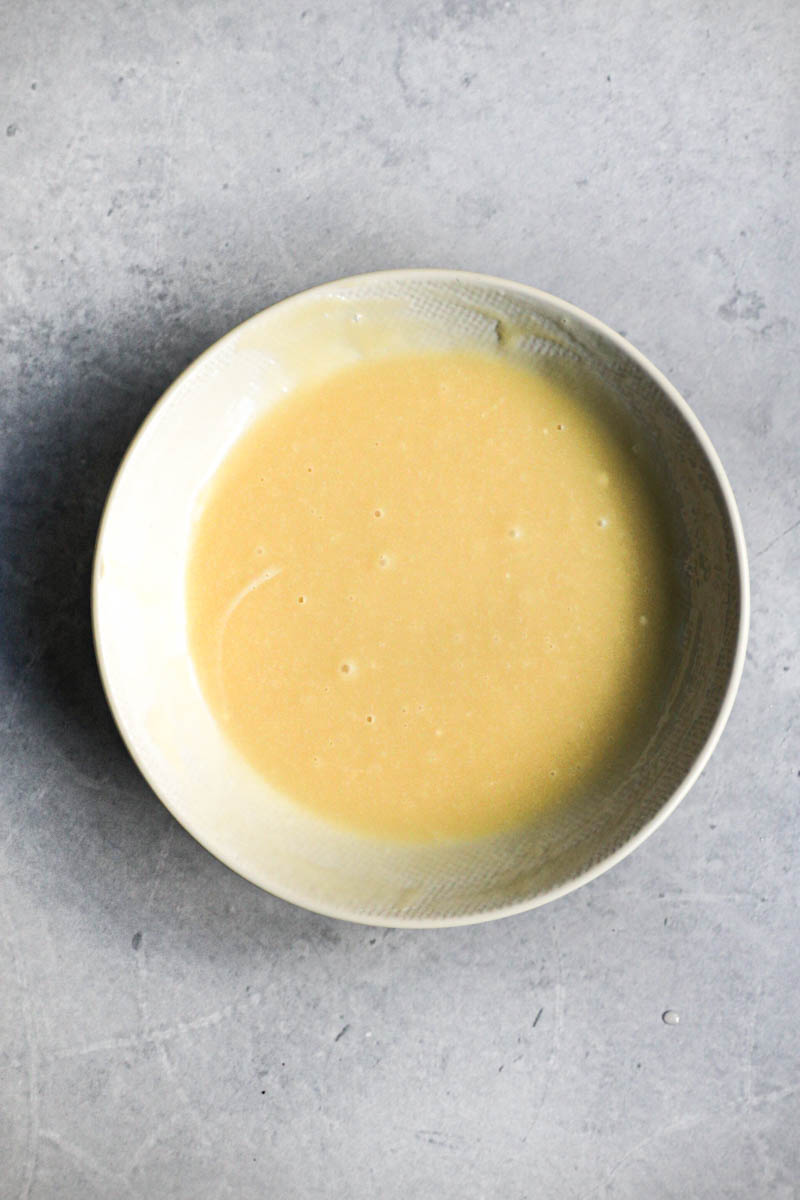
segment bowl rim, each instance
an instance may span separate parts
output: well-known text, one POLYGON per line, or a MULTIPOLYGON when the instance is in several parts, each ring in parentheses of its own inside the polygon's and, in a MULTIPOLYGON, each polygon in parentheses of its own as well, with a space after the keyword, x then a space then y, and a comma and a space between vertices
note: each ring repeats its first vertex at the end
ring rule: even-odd
POLYGON ((164 391, 148 413, 124 453, 106 497, 95 542, 91 587, 91 622, 96 659, 105 696, 123 742, 148 785, 180 825, 215 858, 265 892, 322 916, 374 927, 405 928, 444 928, 477 924, 521 914, 558 899, 593 881, 628 856, 665 822, 698 779, 716 747, 729 718, 742 677, 750 622, 750 587, 747 551, 742 523, 733 491, 717 452, 695 412, 666 376, 622 335, 581 308, 546 291, 499 276, 448 268, 394 268, 347 276, 294 293, 266 307, 227 331, 190 362, 164 391), (616 849, 573 878, 530 899, 475 913, 443 918, 366 917, 335 904, 318 904, 288 887, 278 887, 233 863, 228 855, 215 849, 207 836, 177 812, 171 797, 162 793, 138 755, 123 712, 117 704, 103 652, 101 630, 100 565, 109 515, 134 453, 178 387, 228 338, 276 309, 301 304, 317 295, 360 282, 411 277, 426 280, 456 281, 497 287, 546 302, 610 340, 654 381, 696 437, 717 482, 732 531, 736 554, 740 598, 736 644, 728 680, 716 719, 680 784, 649 820, 616 849))

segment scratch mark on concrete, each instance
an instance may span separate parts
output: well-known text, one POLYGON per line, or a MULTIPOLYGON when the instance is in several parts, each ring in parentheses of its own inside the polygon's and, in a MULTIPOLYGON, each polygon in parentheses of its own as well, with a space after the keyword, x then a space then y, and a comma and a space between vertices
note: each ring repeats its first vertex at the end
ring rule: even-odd
POLYGON ((50 631, 49 629, 37 648, 29 657, 21 668, 11 689, 6 703, 4 712, 5 720, 0 728, 4 733, 12 730, 18 707, 25 693, 27 680, 31 673, 50 648, 50 631))
POLYGON ((42 1130, 41 1139, 48 1142, 62 1153, 91 1174, 101 1180, 106 1181, 121 1189, 130 1196, 135 1196, 132 1186, 124 1174, 107 1170, 82 1148, 68 1141, 54 1131, 50 1130, 42 1130))
POLYGON ((398 84, 403 102, 407 108, 422 109, 430 107, 430 100, 424 96, 418 96, 405 78, 404 70, 406 61, 406 42, 404 36, 399 36, 393 59, 392 68, 394 76, 398 84))
POLYGON ((760 558, 791 533, 800 526, 800 518, 779 534, 753 555, 754 559, 760 558))
POLYGON ((618 1173, 626 1164, 639 1156, 641 1152, 654 1142, 671 1133, 692 1127, 710 1119, 711 1114, 692 1114, 665 1124, 643 1138, 621 1156, 598 1184, 581 1198, 581 1200, 591 1200, 605 1191, 618 1173))
MULTIPOLYGON (((535 1115, 522 1141, 527 1142, 540 1120, 544 1111, 557 1064, 563 1025, 564 996, 563 983, 563 970, 557 928, 551 916, 549 926, 556 967, 556 975, 554 992, 555 1014, 553 1033, 547 1060, 541 1098, 535 1115)), ((534 1027, 538 1021, 544 1008, 541 1008, 533 1023, 534 1027)))
POLYGON ((156 1046, 186 1037, 195 1032, 218 1025, 260 1004, 262 998, 260 993, 253 993, 245 1000, 229 1004, 202 1016, 186 1020, 180 1019, 171 1025, 160 1027, 147 1026, 134 1034, 112 1037, 57 1051, 49 1057, 54 1061, 58 1061, 97 1054, 134 1050, 150 1045, 156 1046))
MULTIPOLYGON (((199 1141, 205 1150, 211 1152, 211 1144, 206 1123, 184 1088, 174 1064, 167 1051, 167 1046, 165 1037, 154 1036, 149 1039, 156 1045, 159 1058, 168 1081, 178 1101, 189 1117, 195 1128, 199 1141)), ((148 975, 146 950, 136 955, 137 969, 137 1004, 139 1008, 141 1025, 146 1028, 150 1023, 149 1005, 147 998, 147 985, 148 975)), ((206 1024, 214 1024, 221 1018, 217 1012, 206 1018, 206 1024)), ((189 1032, 189 1026, 182 1023, 174 1029, 176 1034, 189 1032)), ((148 1039, 140 1035, 140 1041, 148 1039)))
POLYGON ((116 390, 132 396, 140 396, 140 390, 135 387, 108 373, 96 365, 92 369, 91 374, 101 381, 109 385, 116 390))

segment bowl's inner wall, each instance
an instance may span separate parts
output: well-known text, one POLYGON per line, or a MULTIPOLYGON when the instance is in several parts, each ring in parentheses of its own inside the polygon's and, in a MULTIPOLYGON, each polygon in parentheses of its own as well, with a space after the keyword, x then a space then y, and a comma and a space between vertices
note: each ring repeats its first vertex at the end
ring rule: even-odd
POLYGON ((361 920, 447 922, 527 903, 568 883, 617 851, 651 821, 680 786, 711 733, 724 699, 736 652, 742 603, 734 533, 716 476, 692 428, 651 375, 605 334, 546 297, 468 276, 412 272, 363 277, 295 298, 254 318, 211 350, 167 396, 130 454, 112 496, 98 554, 97 633, 109 694, 129 744, 155 788, 180 820, 213 852, 259 884, 306 904, 361 920), (673 672, 655 706, 651 735, 633 750, 625 767, 593 792, 553 811, 526 830, 474 843, 395 847, 332 828, 273 795, 217 740, 191 670, 175 667, 189 655, 178 617, 170 643, 141 606, 142 589, 163 587, 152 538, 184 546, 180 555, 164 553, 173 613, 183 612, 186 533, 202 486, 221 454, 211 436, 202 466, 176 473, 173 440, 193 416, 246 402, 252 419, 305 372, 306 347, 325 337, 343 342, 319 369, 368 354, 442 346, 497 346, 570 384, 625 425, 657 482, 670 522, 681 596, 673 672), (148 539, 139 535, 143 514, 163 486, 174 494, 165 511, 152 510, 148 539), (163 679, 164 712, 154 712, 152 700, 163 679), (136 663, 120 639, 143 651, 136 663), (124 569, 115 548, 124 541, 127 549, 124 569), (392 333, 370 338, 371 323, 392 333), (138 663, 147 661, 146 681, 138 663))

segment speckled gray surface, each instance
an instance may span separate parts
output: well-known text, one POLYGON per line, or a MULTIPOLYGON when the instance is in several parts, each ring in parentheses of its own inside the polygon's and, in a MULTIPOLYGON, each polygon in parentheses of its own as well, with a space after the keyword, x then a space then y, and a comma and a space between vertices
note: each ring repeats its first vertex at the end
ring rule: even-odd
POLYGON ((5 7, 0 56, 2 168, 2 638, 0 894, 0 1199, 5 1200, 218 1200, 562 1198, 788 1200, 800 1193, 798 1034, 800 479, 798 162, 800 29, 792 0, 752 0, 747 5, 692 2, 382 3, 33 1, 5 7), (622 330, 682 388, 717 443, 740 502, 752 555, 753 627, 742 692, 719 749, 697 786, 664 828, 614 871, 555 905, 499 924, 438 932, 377 931, 318 918, 262 894, 212 859, 169 818, 126 756, 103 702, 90 647, 87 589, 92 542, 104 494, 127 440, 168 381, 218 334, 273 300, 318 281, 394 264, 459 266, 520 278, 570 299, 622 330))

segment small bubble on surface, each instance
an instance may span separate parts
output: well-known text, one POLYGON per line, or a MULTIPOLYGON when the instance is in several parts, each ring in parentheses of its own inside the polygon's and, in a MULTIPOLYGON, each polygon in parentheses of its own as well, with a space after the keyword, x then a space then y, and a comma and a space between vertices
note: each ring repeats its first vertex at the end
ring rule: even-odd
POLYGON ((340 673, 344 675, 349 675, 353 672, 353 667, 351 663, 347 662, 343 662, 340 666, 340 673))
POLYGON ((648 619, 646 615, 640 615, 639 620, 639 624, 642 626, 648 626, 648 619))
POLYGON ((380 508, 376 508, 373 513, 374 517, 378 519, 384 516, 384 510, 380 508))
POLYGON ((602 528, 606 528, 608 525, 608 519, 604 517, 600 517, 597 521, 598 527, 602 528))
POLYGON ((665 1010, 662 1015, 662 1020, 664 1024, 671 1026, 679 1025, 680 1020, 680 1016, 678 1012, 674 1010, 665 1010))
POLYGON ((378 562, 379 566, 384 568, 390 566, 390 559, 385 553, 379 556, 378 562))
POLYGON ((508 536, 512 539, 519 539, 522 535, 521 530, 517 527, 513 527, 509 529, 508 536))

